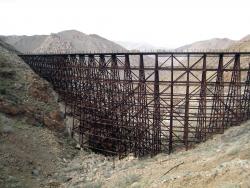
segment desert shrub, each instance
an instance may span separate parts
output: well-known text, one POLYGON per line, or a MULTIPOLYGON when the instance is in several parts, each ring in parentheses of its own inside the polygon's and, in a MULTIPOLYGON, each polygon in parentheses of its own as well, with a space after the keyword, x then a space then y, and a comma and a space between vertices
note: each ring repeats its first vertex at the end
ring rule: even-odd
POLYGON ((228 151, 227 150, 227 154, 231 156, 236 155, 240 152, 241 148, 239 147, 235 147, 233 148, 228 151))
POLYGON ((1 54, 0 55, 0 66, 5 66, 6 64, 5 63, 7 60, 5 56, 1 54))
POLYGON ((140 178, 141 177, 137 174, 133 173, 128 173, 120 177, 117 178, 119 179, 114 180, 111 187, 112 187, 116 188, 114 187, 124 188, 128 187, 133 184, 133 183, 138 181, 140 178))
POLYGON ((100 181, 97 181, 93 182, 89 182, 84 184, 83 187, 86 188, 101 188, 102 183, 100 181))

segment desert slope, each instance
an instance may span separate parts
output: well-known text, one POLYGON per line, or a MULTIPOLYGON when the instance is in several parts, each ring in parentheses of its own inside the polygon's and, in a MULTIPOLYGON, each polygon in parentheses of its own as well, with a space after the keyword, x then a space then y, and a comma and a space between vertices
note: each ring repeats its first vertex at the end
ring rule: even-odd
POLYGON ((250 51, 250 35, 248 35, 246 36, 229 47, 229 50, 236 51, 250 51))
POLYGON ((114 160, 95 154, 87 153, 82 151, 81 153, 66 165, 67 167, 62 169, 50 179, 48 185, 56 185, 63 188, 70 187, 89 187, 122 188, 129 187, 133 188, 144 187, 206 187, 250 187, 250 183, 249 179, 250 175, 250 120, 240 126, 231 128, 226 130, 225 134, 216 135, 211 139, 206 142, 201 144, 190 150, 177 152, 170 155, 165 154, 161 154, 152 158, 136 159, 132 157, 128 157, 122 160, 114 160), (61 181, 62 178, 70 181, 61 181))

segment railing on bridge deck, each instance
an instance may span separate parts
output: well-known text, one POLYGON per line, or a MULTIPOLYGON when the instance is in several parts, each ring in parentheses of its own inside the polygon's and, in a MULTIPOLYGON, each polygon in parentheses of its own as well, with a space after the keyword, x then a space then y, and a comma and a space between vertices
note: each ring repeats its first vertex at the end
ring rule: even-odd
POLYGON ((250 52, 159 52, 137 53, 97 53, 75 54, 26 54, 19 55, 36 73, 50 82, 66 104, 68 111, 74 119, 72 130, 75 136, 79 136, 79 141, 83 147, 87 147, 105 154, 117 154, 121 157, 133 152, 136 156, 155 155, 161 152, 171 152, 175 149, 183 146, 187 149, 194 143, 205 141, 214 133, 223 133, 225 129, 231 126, 237 125, 250 118, 250 72, 249 68, 250 58, 250 52))

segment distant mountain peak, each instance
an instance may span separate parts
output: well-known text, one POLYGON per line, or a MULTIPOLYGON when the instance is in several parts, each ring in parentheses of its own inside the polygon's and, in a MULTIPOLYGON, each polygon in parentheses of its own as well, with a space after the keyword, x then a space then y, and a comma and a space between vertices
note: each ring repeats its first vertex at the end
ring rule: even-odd
POLYGON ((241 39, 240 41, 249 41, 250 39, 250 34, 246 36, 241 39))
POLYGON ((227 38, 211 38, 213 39, 204 40, 195 42, 181 47, 177 48, 177 50, 185 51, 186 50, 194 50, 198 49, 199 50, 216 49, 226 49, 235 43, 235 41, 227 38))
POLYGON ((75 30, 66 30, 56 33, 52 33, 49 35, 45 35, 23 36, 2 36, 3 41, 12 45, 21 52, 48 53, 58 53, 58 52, 62 53, 73 52, 73 51, 78 52, 102 51, 127 51, 126 49, 115 43, 98 35, 94 34, 88 35, 79 31, 75 30))
POLYGON ((86 34, 82 32, 77 30, 71 29, 73 30, 67 30, 61 31, 55 34, 84 34, 84 35, 86 34))

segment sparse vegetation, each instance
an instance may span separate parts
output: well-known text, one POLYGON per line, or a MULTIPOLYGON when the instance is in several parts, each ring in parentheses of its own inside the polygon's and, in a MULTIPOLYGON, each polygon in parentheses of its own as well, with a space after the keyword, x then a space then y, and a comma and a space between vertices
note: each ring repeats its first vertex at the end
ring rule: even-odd
POLYGON ((98 181, 96 182, 91 182, 85 183, 84 182, 83 187, 88 188, 101 188, 102 186, 102 182, 98 181))
POLYGON ((125 188, 131 186, 132 184, 138 181, 139 181, 140 177, 138 174, 132 173, 127 173, 122 176, 117 177, 117 179, 113 180, 112 184, 111 182, 111 187, 116 188, 114 187, 125 188))

